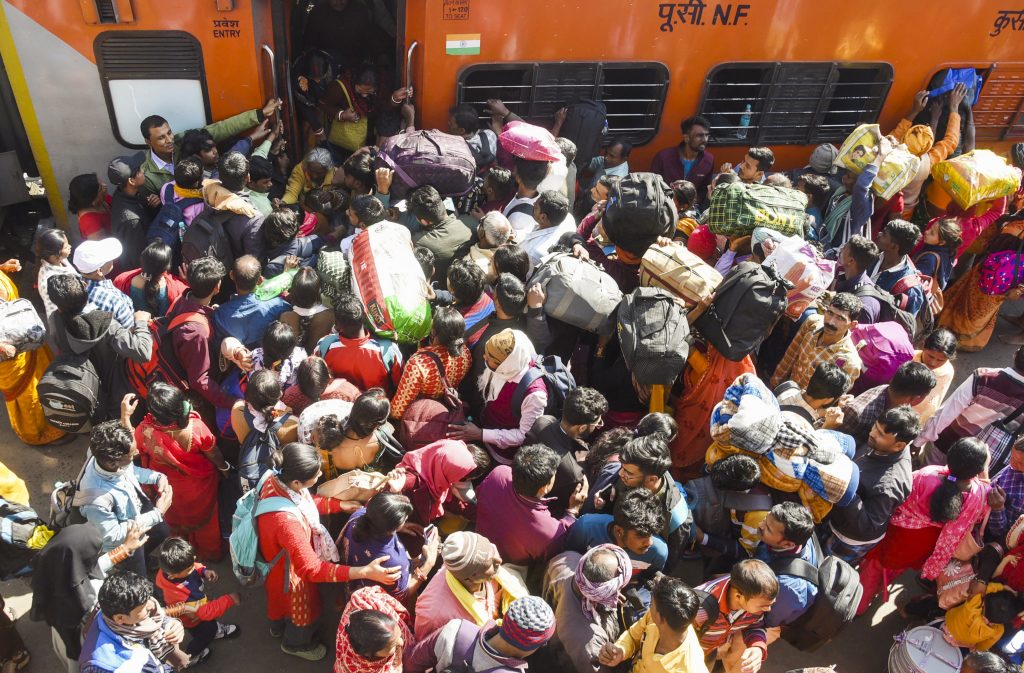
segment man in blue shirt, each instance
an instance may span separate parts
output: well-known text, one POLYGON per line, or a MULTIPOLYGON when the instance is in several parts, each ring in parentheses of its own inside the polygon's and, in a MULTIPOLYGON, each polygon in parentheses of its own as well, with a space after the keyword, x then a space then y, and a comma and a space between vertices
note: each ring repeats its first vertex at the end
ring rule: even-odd
MULTIPOLYGON (((279 297, 263 300, 256 296, 255 290, 263 280, 261 266, 258 260, 249 254, 236 259, 230 274, 238 292, 214 311, 214 323, 219 336, 223 338, 229 336, 237 338, 242 344, 251 349, 260 344, 267 326, 291 308, 290 304, 279 297)), ((296 260, 290 258, 285 264, 285 272, 296 267, 296 260)))
POLYGON ((790 501, 774 505, 760 526, 761 543, 755 553, 755 558, 765 561, 777 574, 780 586, 777 600, 765 617, 765 624, 768 628, 769 644, 779 637, 781 627, 792 623, 805 613, 813 603, 818 591, 817 586, 808 580, 783 572, 781 566, 790 559, 800 559, 817 568, 821 560, 811 539, 814 529, 813 519, 808 509, 802 505, 790 501))
POLYGON ((130 298, 118 289, 106 277, 113 269, 113 265, 123 252, 121 243, 115 238, 108 238, 97 241, 91 240, 84 240, 74 252, 74 265, 86 280, 88 298, 90 303, 101 311, 108 311, 121 326, 130 330, 134 325, 134 307, 130 298))
POLYGON ((633 564, 633 580, 645 581, 664 568, 668 555, 668 546, 657 534, 663 529, 666 514, 659 497, 645 489, 636 489, 617 499, 613 514, 588 514, 579 518, 570 529, 566 541, 566 549, 582 553, 595 546, 608 543, 615 544, 626 551, 633 564))
POLYGON ((917 225, 906 221, 897 219, 888 222, 875 239, 881 254, 881 258, 872 272, 872 277, 878 287, 892 294, 900 308, 916 316, 925 303, 925 297, 920 275, 910 259, 909 254, 921 239, 921 232, 917 225))

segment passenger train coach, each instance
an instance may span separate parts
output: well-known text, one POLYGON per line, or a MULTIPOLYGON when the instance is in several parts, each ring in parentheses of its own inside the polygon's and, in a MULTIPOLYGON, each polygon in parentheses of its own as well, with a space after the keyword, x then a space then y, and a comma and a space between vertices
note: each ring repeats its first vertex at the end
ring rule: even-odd
MULTIPOLYGON (((773 146, 782 169, 803 164, 813 144, 841 141, 858 123, 876 122, 892 128, 937 71, 948 66, 976 67, 985 79, 975 111, 978 145, 1002 151, 1024 136, 1024 7, 1000 0, 967 3, 956 0, 686 0, 678 2, 651 0, 385 0, 395 15, 394 79, 414 86, 418 126, 446 128, 447 108, 458 101, 479 104, 495 96, 526 119, 543 120, 573 98, 594 98, 606 102, 610 137, 626 139, 637 147, 629 162, 634 169, 645 169, 656 150, 679 142, 679 120, 698 112, 712 121, 712 144, 718 161, 736 161, 750 144, 773 146), (740 120, 750 105, 750 126, 742 132, 740 120)), ((149 114, 164 115, 178 132, 260 105, 272 95, 291 100, 290 64, 300 48, 294 35, 312 0, 0 0, 0 206, 26 198, 20 186, 22 172, 42 176, 55 219, 66 226, 67 185, 73 175, 95 171, 103 176, 110 157, 143 147, 138 123, 149 114)), ((299 129, 290 119, 293 149, 299 129)))

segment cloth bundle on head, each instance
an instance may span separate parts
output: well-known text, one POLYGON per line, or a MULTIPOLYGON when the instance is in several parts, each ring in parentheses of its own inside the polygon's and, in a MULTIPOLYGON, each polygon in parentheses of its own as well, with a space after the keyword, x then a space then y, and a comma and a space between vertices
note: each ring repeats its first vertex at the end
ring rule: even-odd
POLYGON ((462 582, 480 578, 493 565, 494 559, 499 556, 496 546, 483 536, 472 532, 458 531, 448 536, 441 548, 441 556, 446 569, 462 582))
POLYGON ((619 592, 630 582, 632 575, 632 565, 628 554, 621 548, 613 544, 602 544, 592 548, 581 557, 575 572, 574 582, 581 595, 581 602, 584 614, 591 620, 595 619, 595 609, 597 605, 602 605, 613 610, 619 605, 619 592), (586 562, 595 554, 600 552, 609 552, 614 554, 618 567, 616 574, 609 580, 598 583, 592 582, 585 576, 584 569, 586 562))
POLYGON ((516 157, 528 160, 553 162, 564 158, 562 153, 555 140, 554 136, 545 128, 519 121, 512 121, 505 125, 498 139, 504 149, 516 157))
POLYGON ((502 621, 500 628, 500 634, 506 642, 516 648, 526 651, 533 651, 543 646, 551 637, 555 630, 555 616, 550 606, 540 598, 535 596, 525 596, 512 602, 502 621))
POLYGON ((919 157, 925 154, 932 148, 934 141, 934 134, 932 128, 927 125, 915 125, 910 128, 905 136, 903 141, 908 151, 912 154, 919 157))
POLYGON ((500 363, 493 371, 489 369, 482 374, 478 382, 480 389, 484 396, 485 402, 491 402, 497 398, 505 384, 509 382, 518 382, 536 357, 537 353, 526 334, 518 330, 506 329, 491 337, 485 345, 485 353, 500 363))
POLYGON ((818 145, 812 152, 809 161, 809 165, 814 172, 822 174, 835 174, 838 168, 833 165, 838 155, 838 149, 830 143, 818 145))
POLYGON ((708 229, 707 225, 698 225, 688 237, 686 245, 688 250, 705 261, 709 261, 713 256, 717 248, 717 243, 716 236, 708 229))

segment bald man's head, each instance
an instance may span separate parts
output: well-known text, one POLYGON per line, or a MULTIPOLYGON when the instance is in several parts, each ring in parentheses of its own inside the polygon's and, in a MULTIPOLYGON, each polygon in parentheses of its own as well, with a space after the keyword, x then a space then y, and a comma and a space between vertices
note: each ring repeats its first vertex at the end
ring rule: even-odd
POLYGON ((246 255, 237 259, 232 267, 231 276, 235 284, 238 293, 245 294, 252 292, 258 285, 261 279, 261 266, 259 261, 254 256, 246 255))

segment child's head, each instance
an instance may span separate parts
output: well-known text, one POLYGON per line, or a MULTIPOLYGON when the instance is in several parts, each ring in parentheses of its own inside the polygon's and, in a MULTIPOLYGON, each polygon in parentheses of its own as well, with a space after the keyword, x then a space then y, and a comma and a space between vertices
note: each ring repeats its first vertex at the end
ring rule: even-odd
POLYGON ((169 537, 161 544, 158 559, 161 571, 170 579, 180 579, 189 575, 194 567, 196 556, 194 547, 190 543, 183 539, 175 537, 169 537))
POLYGON ((697 195, 696 188, 691 181, 683 180, 676 180, 670 185, 673 191, 673 195, 678 211, 683 212, 691 209, 696 201, 697 195))
POLYGON ((651 592, 652 596, 652 619, 659 627, 663 624, 676 633, 683 633, 696 617, 700 604, 698 597, 682 580, 673 577, 662 575, 658 580, 651 592))
POLYGON ((349 203, 347 195, 341 190, 325 187, 316 187, 308 192, 303 200, 303 210, 329 219, 334 215, 345 210, 349 203))
POLYGON ((751 614, 757 615, 766 613, 770 610, 776 599, 779 591, 779 582, 774 572, 766 563, 757 559, 745 559, 733 565, 730 574, 728 597, 730 610, 741 609, 751 614))
POLYGON ((212 170, 217 167, 219 156, 218 150, 214 139, 210 132, 205 129, 191 129, 184 132, 182 139, 180 152, 182 156, 198 156, 205 168, 212 170))
POLYGON ((710 466, 709 475, 712 483, 717 490, 743 492, 748 491, 760 483, 761 474, 759 465, 755 459, 745 454, 734 454, 721 459, 710 466))
POLYGON ((425 277, 429 283, 434 274, 435 256, 432 250, 422 245, 417 245, 414 249, 414 255, 421 268, 425 277))
POLYGON ((174 168, 174 180, 176 185, 182 189, 195 190, 201 188, 203 177, 203 165, 198 156, 185 156, 178 161, 174 168))
POLYGON ((925 233, 925 244, 930 245, 941 246, 948 249, 950 254, 955 254, 962 241, 962 230, 958 221, 954 218, 943 218, 934 223, 925 233))
POLYGON ((120 626, 134 626, 151 617, 156 603, 151 601, 153 586, 147 579, 129 571, 112 573, 105 579, 98 593, 97 600, 100 608, 105 616, 120 626))
POLYGON ((306 309, 312 309, 320 300, 320 276, 312 267, 301 267, 295 275, 287 296, 288 301, 294 306, 306 309))
POLYGON ((510 273, 526 285, 530 270, 530 262, 527 252, 520 246, 516 244, 510 244, 497 247, 493 256, 494 274, 510 273))
POLYGON ((297 345, 297 336, 289 325, 280 321, 272 321, 265 330, 262 343, 264 367, 275 370, 280 370, 281 364, 291 356, 297 345))
POLYGON ((496 202, 502 202, 511 200, 514 196, 516 192, 516 184, 512 172, 506 169, 498 167, 491 167, 484 177, 483 184, 483 190, 487 201, 496 202))
POLYGON ((267 193, 272 186, 272 179, 274 170, 272 162, 266 158, 258 156, 254 156, 250 158, 249 174, 249 188, 253 191, 261 193, 267 193))
POLYGON ((297 368, 296 378, 299 389, 307 398, 314 401, 319 399, 331 381, 330 371, 324 359, 318 356, 310 356, 301 362, 297 368))
POLYGON ((291 209, 283 208, 272 212, 265 217, 263 225, 263 238, 265 247, 271 251, 292 241, 296 238, 299 228, 299 219, 296 213, 291 209))
POLYGON ((1000 590, 985 595, 983 599, 983 611, 985 619, 991 624, 1011 625, 1022 607, 1018 602, 1016 594, 1009 590, 1000 590))
POLYGON ((820 209, 824 207, 828 201, 830 189, 830 185, 826 177, 809 173, 800 177, 797 183, 796 188, 808 196, 808 207, 816 207, 820 209))

